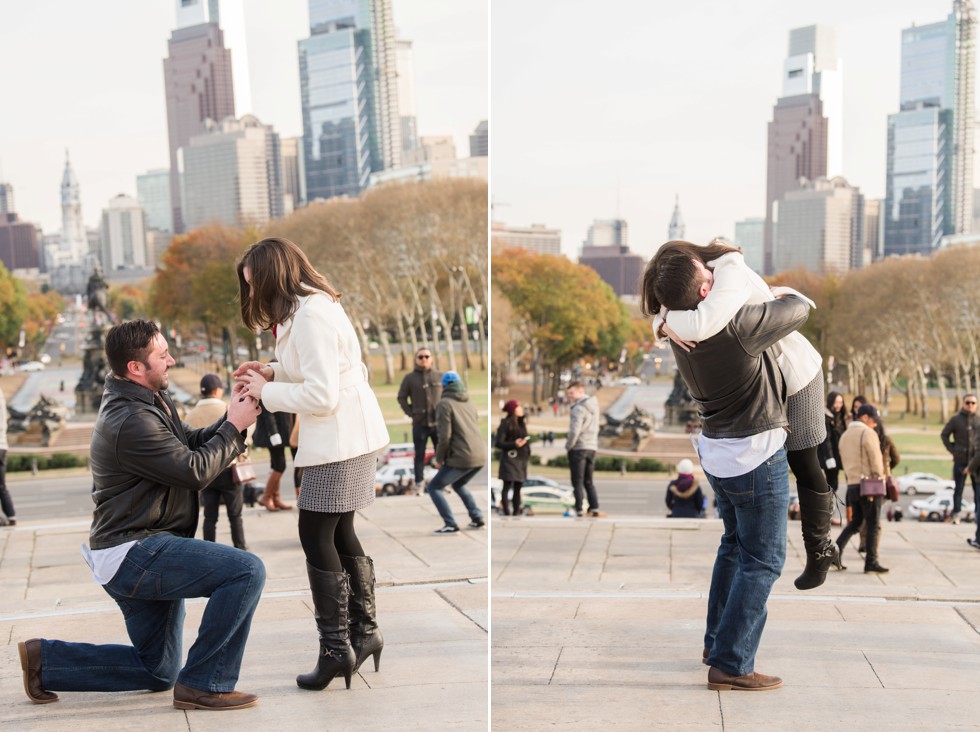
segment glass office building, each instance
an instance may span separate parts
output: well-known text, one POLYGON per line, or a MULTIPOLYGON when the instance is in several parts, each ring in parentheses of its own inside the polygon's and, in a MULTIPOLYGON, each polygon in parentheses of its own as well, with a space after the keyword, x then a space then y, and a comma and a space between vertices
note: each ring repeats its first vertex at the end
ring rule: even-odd
POLYGON ((390 0, 310 0, 310 38, 299 41, 299 59, 304 132, 303 141, 308 201, 343 195, 356 195, 368 185, 370 173, 397 166, 401 146, 397 100, 394 27, 391 21, 390 0))

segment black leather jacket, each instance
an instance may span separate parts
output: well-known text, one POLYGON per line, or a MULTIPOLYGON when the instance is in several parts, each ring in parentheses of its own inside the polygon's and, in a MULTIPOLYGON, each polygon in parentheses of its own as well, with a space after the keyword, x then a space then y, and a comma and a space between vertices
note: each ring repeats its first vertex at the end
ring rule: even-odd
POLYGON ((785 413, 785 383, 776 361, 776 351, 770 347, 801 326, 809 316, 809 305, 799 297, 790 295, 763 304, 743 306, 724 329, 712 337, 700 342, 689 353, 671 343, 678 369, 698 407, 703 422, 702 433, 712 438, 733 438, 749 436, 788 425, 785 413))
MULTIPOLYGON (((165 531, 189 539, 196 533, 199 512, 198 493, 215 479, 234 457, 245 450, 244 440, 234 425, 222 419, 207 428, 193 429, 178 419, 172 420, 154 401, 155 393, 140 385, 116 378, 110 374, 107 378, 100 412, 94 429, 90 451, 90 466, 93 477, 93 499, 96 504, 90 536, 91 549, 104 549, 165 531)), ((178 414, 169 395, 163 393, 163 398, 172 415, 178 414)))
POLYGON ((413 426, 432 427, 436 425, 435 409, 441 397, 441 383, 442 373, 434 369, 422 369, 416 366, 414 370, 406 374, 400 386, 397 396, 397 401, 404 413, 412 419, 413 426))

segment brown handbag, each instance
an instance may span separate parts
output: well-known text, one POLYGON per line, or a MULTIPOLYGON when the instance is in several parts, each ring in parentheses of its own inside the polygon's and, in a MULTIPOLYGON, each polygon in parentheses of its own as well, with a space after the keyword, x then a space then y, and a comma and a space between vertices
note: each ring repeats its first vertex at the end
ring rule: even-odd
POLYGON ((234 484, 239 485, 247 484, 256 478, 254 467, 248 458, 234 463, 231 467, 232 480, 234 484))
POLYGON ((886 494, 887 500, 894 502, 899 501, 899 487, 896 480, 892 475, 888 475, 885 480, 886 494))

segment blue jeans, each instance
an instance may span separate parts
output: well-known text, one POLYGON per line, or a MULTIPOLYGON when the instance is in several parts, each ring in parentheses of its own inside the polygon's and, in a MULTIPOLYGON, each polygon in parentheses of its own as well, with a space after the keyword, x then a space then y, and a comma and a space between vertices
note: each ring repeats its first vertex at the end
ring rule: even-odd
POLYGON ((483 514, 465 485, 483 468, 457 468, 446 466, 442 466, 428 484, 428 493, 446 525, 456 527, 457 523, 450 508, 446 495, 445 487, 450 484, 462 500, 472 521, 482 522, 483 514))
MULTIPOLYGON (((955 517, 961 512, 962 496, 965 488, 966 476, 963 472, 969 463, 963 462, 954 462, 953 467, 954 492, 952 513, 955 517)), ((976 496, 978 486, 976 478, 973 474, 970 474, 971 485, 976 496)), ((975 505, 975 509, 980 508, 975 505)), ((980 527, 980 521, 977 526, 980 527)))
POLYGON ((414 471, 416 484, 421 484, 424 480, 424 476, 425 454, 427 441, 431 439, 434 450, 438 443, 438 432, 435 426, 430 427, 423 425, 413 425, 412 431, 414 450, 414 471))
POLYGON ((168 690, 177 682, 200 691, 225 692, 234 691, 250 626, 265 580, 265 568, 258 556, 223 545, 161 533, 144 538, 131 548, 115 576, 103 587, 121 608, 132 646, 113 644, 99 645, 41 639, 42 686, 51 691, 89 691, 168 690), (181 670, 181 641, 184 616, 184 598, 209 597, 197 636, 181 670))
POLYGON ((583 491, 588 503, 588 511, 598 511, 599 505, 593 479, 596 450, 574 449, 567 452, 568 456, 575 503, 574 509, 577 514, 581 514, 583 510, 583 491))
POLYGON ((729 674, 742 675, 753 672, 755 658, 767 617, 766 603, 773 584, 780 575, 785 561, 787 517, 789 494, 788 466, 785 448, 781 449, 752 472, 732 478, 707 477, 715 493, 724 530, 714 566, 708 600, 707 626, 704 643, 710 650, 707 663, 729 674))

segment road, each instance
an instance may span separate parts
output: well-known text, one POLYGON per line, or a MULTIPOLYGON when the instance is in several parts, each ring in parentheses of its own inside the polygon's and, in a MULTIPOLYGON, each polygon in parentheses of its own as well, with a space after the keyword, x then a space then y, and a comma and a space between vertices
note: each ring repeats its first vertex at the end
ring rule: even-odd
MULTIPOLYGON (((8 476, 8 486, 14 502, 17 519, 27 521, 73 518, 86 519, 91 516, 93 505, 91 497, 92 481, 91 475, 87 472, 67 477, 48 477, 42 472, 38 476, 16 473, 8 476)), ((292 468, 291 463, 281 482, 283 499, 293 503, 295 495, 292 485, 292 468)), ((269 471, 268 464, 257 463, 256 468, 257 482, 264 487, 269 471)), ((483 470, 472 481, 473 486, 486 485, 487 471, 483 470)), ((450 504, 454 511, 463 507, 459 499, 450 497, 450 504)), ((377 500, 389 500, 384 497, 377 500)))

